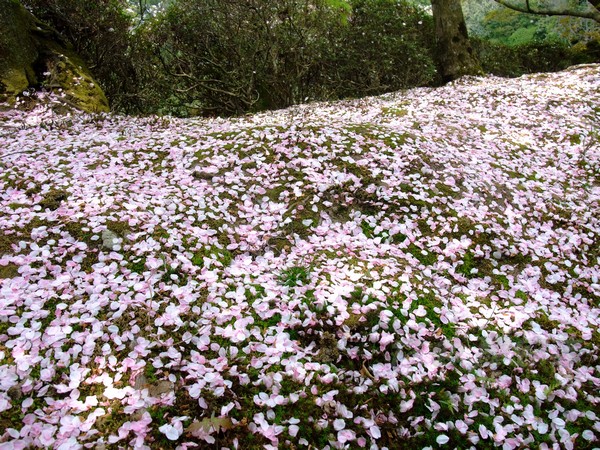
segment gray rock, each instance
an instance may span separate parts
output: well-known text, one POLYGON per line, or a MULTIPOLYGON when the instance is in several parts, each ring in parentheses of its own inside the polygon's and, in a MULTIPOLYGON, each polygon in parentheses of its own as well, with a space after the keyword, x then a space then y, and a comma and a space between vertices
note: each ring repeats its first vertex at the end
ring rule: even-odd
POLYGON ((107 229, 103 231, 101 236, 102 238, 102 246, 107 249, 113 251, 111 250, 116 250, 120 248, 121 238, 115 233, 107 229))

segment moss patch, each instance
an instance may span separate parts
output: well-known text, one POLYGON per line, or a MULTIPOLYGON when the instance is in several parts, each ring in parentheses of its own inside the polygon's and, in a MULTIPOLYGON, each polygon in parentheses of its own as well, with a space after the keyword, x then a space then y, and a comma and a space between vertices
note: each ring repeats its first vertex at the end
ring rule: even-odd
POLYGON ((61 190, 51 189, 39 203, 43 210, 49 209, 51 210, 55 210, 59 208, 62 202, 68 198, 68 194, 64 191, 61 190))
POLYGON ((18 276, 18 266, 14 264, 9 264, 5 266, 0 266, 0 279, 9 279, 14 278, 18 276))

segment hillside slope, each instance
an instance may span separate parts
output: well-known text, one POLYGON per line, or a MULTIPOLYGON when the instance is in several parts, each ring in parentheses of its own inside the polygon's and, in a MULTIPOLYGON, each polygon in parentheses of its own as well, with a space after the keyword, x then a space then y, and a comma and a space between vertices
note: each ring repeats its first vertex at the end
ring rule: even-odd
POLYGON ((106 448, 110 446, 144 448, 397 448, 399 441, 407 448, 535 448, 559 442, 560 448, 597 448, 600 437, 600 148, 600 66, 585 66, 554 74, 540 74, 517 79, 467 78, 439 89, 421 89, 369 99, 302 106, 238 119, 186 120, 99 115, 55 116, 47 106, 26 113, 13 110, 0 113, 0 431, 0 441, 11 447, 106 448))

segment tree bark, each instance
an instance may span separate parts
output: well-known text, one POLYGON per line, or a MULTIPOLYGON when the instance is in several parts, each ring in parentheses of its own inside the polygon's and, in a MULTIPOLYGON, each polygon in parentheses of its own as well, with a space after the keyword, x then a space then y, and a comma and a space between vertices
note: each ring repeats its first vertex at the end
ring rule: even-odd
POLYGON ((600 0, 596 0, 588 1, 587 3, 590 7, 586 10, 575 10, 568 7, 562 7, 559 5, 553 8, 548 8, 532 7, 529 1, 525 1, 525 5, 519 4, 505 0, 494 0, 498 3, 508 8, 519 12, 533 14, 551 16, 568 16, 594 20, 600 24, 600 0))
POLYGON ((438 60, 444 81, 448 82, 465 75, 481 75, 483 72, 469 40, 467 29, 461 5, 460 0, 431 0, 435 29, 438 53, 438 60))

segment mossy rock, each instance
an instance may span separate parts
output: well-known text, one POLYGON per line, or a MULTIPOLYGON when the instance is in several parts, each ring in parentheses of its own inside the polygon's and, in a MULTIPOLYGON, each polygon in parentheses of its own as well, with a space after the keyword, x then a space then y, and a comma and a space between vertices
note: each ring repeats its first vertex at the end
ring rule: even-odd
POLYGON ((35 24, 34 18, 15 0, 8 0, 0 3, 0 28, 2 32, 0 36, 0 92, 9 96, 17 95, 27 88, 31 84, 36 84, 36 78, 33 69, 33 64, 38 56, 37 44, 31 32, 35 24))
POLYGON ((44 87, 51 90, 62 90, 66 102, 79 109, 90 112, 109 112, 109 106, 105 95, 82 60, 72 51, 58 33, 37 19, 16 0, 3 0, 0 4, 0 82, 0 101, 12 102, 26 90, 44 87))
POLYGON ((45 196, 39 203, 43 210, 49 209, 53 211, 58 209, 62 202, 68 198, 68 193, 60 190, 56 190, 52 189, 54 190, 49 191, 45 196))
POLYGON ((43 85, 52 89, 58 88, 64 91, 67 99, 79 109, 90 112, 109 112, 108 100, 102 90, 86 68, 85 63, 74 54, 66 50, 61 51, 54 43, 48 41, 48 51, 44 60, 47 76, 43 83, 43 85))
POLYGON ((315 356, 315 360, 322 363, 329 363, 337 361, 340 354, 339 350, 337 347, 337 339, 335 335, 329 331, 325 331, 319 338, 319 343, 318 347, 319 351, 317 355, 315 356))
POLYGON ((2 76, 0 79, 0 99, 7 100, 11 97, 14 97, 26 90, 29 86, 30 82, 27 72, 24 70, 12 69, 8 69, 2 76))

